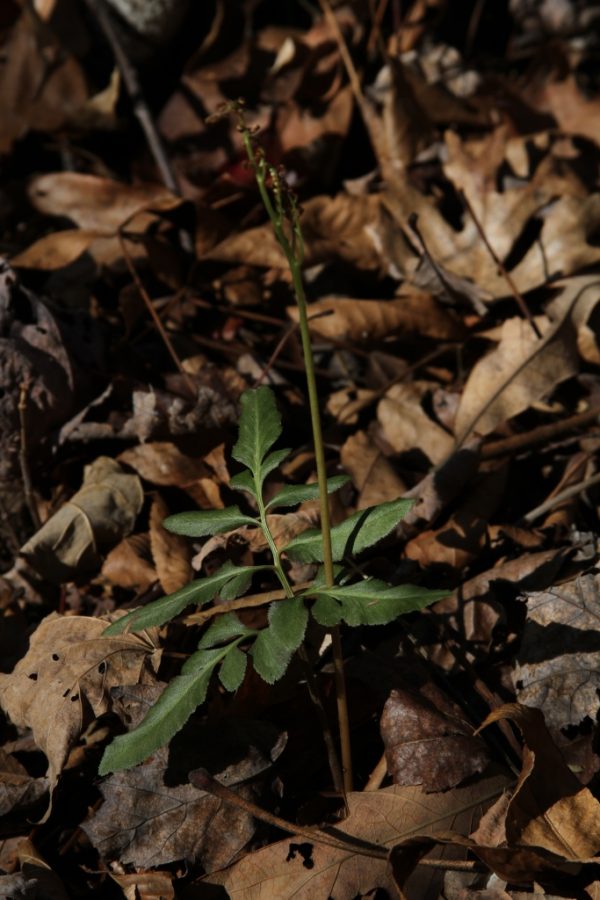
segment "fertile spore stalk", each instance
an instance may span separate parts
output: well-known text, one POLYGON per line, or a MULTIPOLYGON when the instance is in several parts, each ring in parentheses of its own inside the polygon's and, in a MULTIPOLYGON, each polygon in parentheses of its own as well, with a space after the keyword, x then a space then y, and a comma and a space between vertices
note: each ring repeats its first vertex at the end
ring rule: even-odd
MULTIPOLYGON (((280 170, 267 161, 263 150, 255 141, 257 130, 249 127, 245 120, 242 101, 237 101, 227 108, 236 114, 246 154, 254 172, 261 199, 271 222, 275 236, 285 255, 292 279, 292 283, 299 314, 299 321, 306 375, 319 493, 321 527, 323 539, 323 563, 326 587, 334 586, 334 575, 325 455, 321 423, 319 402, 302 271, 304 244, 300 220, 300 209, 295 195, 280 170)), ((353 781, 349 718, 340 628, 336 626, 331 631, 336 696, 344 787, 346 792, 352 790, 353 781)))

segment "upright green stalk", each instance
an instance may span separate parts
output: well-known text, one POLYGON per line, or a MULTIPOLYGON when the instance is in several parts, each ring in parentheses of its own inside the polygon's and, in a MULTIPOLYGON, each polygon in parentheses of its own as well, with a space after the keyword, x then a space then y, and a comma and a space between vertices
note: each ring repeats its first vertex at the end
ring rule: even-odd
MULTIPOLYGON (((241 112, 238 108, 240 128, 246 152, 254 171, 261 198, 272 224, 276 238, 286 257, 292 278, 293 287, 299 312, 299 321, 305 366, 319 490, 320 510, 323 545, 324 577, 328 587, 333 586, 334 580, 326 467, 313 355, 308 320, 306 299, 301 271, 304 252, 303 239, 299 219, 299 211, 294 197, 276 169, 267 163, 261 150, 253 144, 251 133, 244 121, 241 112), (291 230, 291 240, 287 235, 285 229, 286 220, 291 230), (270 179, 274 204, 267 186, 267 179, 270 179)), ((339 727, 344 788, 346 792, 352 791, 353 782, 350 731, 342 645, 339 627, 331 629, 338 721, 339 727)))

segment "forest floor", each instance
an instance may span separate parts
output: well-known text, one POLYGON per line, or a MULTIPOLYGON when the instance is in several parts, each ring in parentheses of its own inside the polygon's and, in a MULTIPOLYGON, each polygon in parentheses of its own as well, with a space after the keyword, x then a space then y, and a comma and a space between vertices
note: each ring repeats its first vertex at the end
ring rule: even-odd
MULTIPOLYGON (((0 898, 70 898, 314 898, 403 897, 409 900, 521 900, 526 896, 600 898, 600 574, 597 565, 600 504, 600 80, 600 5, 573 0, 284 2, 248 0, 196 3, 166 41, 142 37, 92 4, 9 2, 0 11, 0 423, 0 898), (113 738, 135 727, 193 652, 226 597, 213 595, 200 616, 192 604, 171 622, 119 638, 101 635, 110 621, 216 572, 225 562, 260 567, 267 559, 264 535, 247 525, 192 540, 164 529, 165 517, 188 510, 218 510, 239 502, 230 485, 243 391, 264 384, 273 389, 290 453, 266 490, 315 481, 315 462, 301 341, 290 273, 265 211, 234 117, 217 113, 240 97, 259 146, 298 197, 305 248, 303 266, 329 475, 350 476, 329 502, 334 527, 358 511, 405 497, 415 501, 407 517, 355 563, 356 574, 448 593, 443 599, 385 625, 342 626, 355 788, 344 797, 334 789, 320 721, 297 658, 274 686, 260 677, 243 642, 245 676, 234 693, 213 677, 202 702, 175 738, 137 766, 99 777, 100 759, 113 738), (188 776, 203 768, 228 790, 188 776)), ((336 690, 329 635, 313 618, 304 641, 337 743, 336 690)), ((319 520, 319 503, 311 498, 268 519, 279 550, 319 520)), ((260 599, 238 613, 252 635, 267 627, 267 605, 260 599)), ((313 579, 316 567, 282 555, 292 585, 313 579)), ((259 570, 250 586, 252 597, 279 587, 259 570)))

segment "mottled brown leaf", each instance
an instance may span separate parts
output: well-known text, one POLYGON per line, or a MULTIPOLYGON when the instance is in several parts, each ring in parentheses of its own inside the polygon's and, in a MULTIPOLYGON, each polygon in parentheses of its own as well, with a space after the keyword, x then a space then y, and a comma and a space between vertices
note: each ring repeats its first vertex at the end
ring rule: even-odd
POLYGON ((403 689, 393 690, 385 705, 380 724, 389 771, 395 784, 406 785, 421 784, 426 792, 446 790, 459 784, 467 778, 484 770, 489 759, 485 743, 473 735, 473 729, 463 718, 459 709, 431 685, 426 685, 420 692, 403 689))
POLYGON ((166 594, 172 594, 187 584, 193 577, 193 570, 191 564, 192 546, 190 541, 163 528, 162 523, 169 514, 168 506, 158 493, 154 498, 150 512, 150 540, 153 557, 161 585, 166 594))

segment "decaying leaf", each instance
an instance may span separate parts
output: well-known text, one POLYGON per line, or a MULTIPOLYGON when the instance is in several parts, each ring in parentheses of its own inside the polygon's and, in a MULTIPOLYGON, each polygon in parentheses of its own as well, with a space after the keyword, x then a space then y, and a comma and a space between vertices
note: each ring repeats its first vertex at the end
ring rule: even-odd
POLYGON ((99 565, 98 549, 104 545, 113 543, 131 532, 143 502, 143 490, 139 479, 136 475, 125 474, 118 463, 107 457, 99 457, 95 462, 85 467, 83 485, 69 501, 63 505, 21 549, 21 553, 34 568, 52 582, 67 581, 89 572, 99 565))
POLYGON ((45 777, 35 778, 28 774, 24 766, 20 764, 16 758, 0 748, 0 816, 6 817, 17 812, 26 812, 40 800, 48 790, 48 781, 45 777))
POLYGON ((522 703, 541 709, 550 728, 558 731, 572 725, 579 725, 586 717, 595 718, 600 708, 600 633, 599 629, 600 607, 600 586, 597 576, 588 574, 547 590, 530 593, 527 597, 527 617, 513 678, 517 689, 517 696, 522 703))
MULTIPOLYGON (((187 772, 198 766, 209 767, 219 779, 236 788, 247 799, 255 799, 260 776, 268 770, 285 747, 285 735, 267 723, 224 719, 210 724, 191 721, 169 747, 161 749, 147 761, 131 770, 112 774, 101 783, 104 804, 82 825, 92 843, 106 859, 116 859, 143 868, 155 867, 175 860, 200 861, 207 872, 226 866, 251 838, 255 829, 255 821, 246 811, 227 806, 211 795, 197 790, 187 780, 187 772), (252 779, 253 785, 241 784, 252 779)), ((156 697, 158 686, 137 685, 118 693, 117 709, 126 714, 132 725, 136 724, 156 697)))
POLYGON ((15 725, 32 729, 34 740, 48 758, 48 781, 51 792, 65 764, 69 752, 79 737, 91 713, 97 717, 110 709, 110 688, 125 683, 135 683, 157 668, 161 653, 156 649, 156 635, 149 632, 106 638, 101 637, 108 621, 98 618, 78 616, 66 617, 53 613, 42 621, 32 636, 27 654, 19 661, 11 674, 0 674, 0 704, 15 725))
POLYGON ((543 848, 567 860, 588 860, 600 851, 600 804, 569 769, 546 728, 543 714, 538 710, 518 704, 508 704, 490 713, 481 728, 504 718, 513 720, 522 732, 525 743, 522 772, 506 812, 505 828, 508 845, 523 845, 543 848))
POLYGON ((135 534, 124 539, 111 550, 106 557, 102 567, 102 575, 115 585, 125 588, 132 588, 138 591, 144 591, 154 582, 158 580, 157 572, 153 564, 149 534, 135 534))
POLYGON ((421 784, 426 792, 448 790, 484 769, 489 759, 486 747, 482 741, 473 735, 473 729, 464 720, 458 707, 446 698, 442 692, 427 684, 419 692, 402 689, 393 690, 385 705, 380 724, 389 772, 395 784, 406 785, 421 784))

